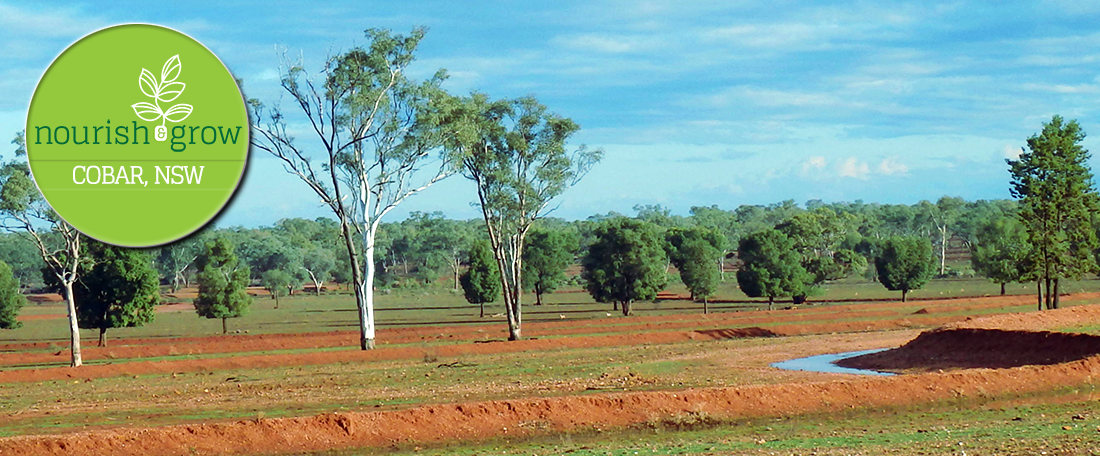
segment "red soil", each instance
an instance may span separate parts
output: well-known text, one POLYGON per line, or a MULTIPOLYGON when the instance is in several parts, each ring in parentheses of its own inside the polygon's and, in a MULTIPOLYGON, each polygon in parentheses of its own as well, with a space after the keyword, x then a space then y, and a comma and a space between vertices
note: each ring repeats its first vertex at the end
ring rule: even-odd
POLYGON ((331 414, 295 418, 250 420, 227 423, 122 429, 65 435, 16 437, 0 440, 0 453, 7 455, 178 455, 288 453, 358 447, 384 447, 411 443, 479 440, 500 436, 520 436, 654 424, 695 414, 714 419, 788 415, 863 407, 896 406, 962 397, 1023 393, 1090 382, 1100 373, 1100 356, 1063 364, 994 370, 984 369, 883 378, 662 392, 620 393, 423 406, 399 411, 331 414))
POLYGON ((979 367, 1002 368, 1030 365, 1056 364, 1100 354, 1100 336, 1046 331, 1054 328, 1072 326, 1085 322, 1093 322, 1100 318, 1100 306, 1081 306, 1050 311, 997 315, 966 320, 923 333, 905 345, 896 349, 842 360, 836 364, 847 367, 897 372, 912 372, 979 367))
POLYGON ((977 368, 1004 368, 1028 365, 1045 365, 1061 363, 1100 354, 1100 336, 1051 332, 1008 331, 997 329, 940 329, 923 333, 905 345, 896 349, 841 360, 836 364, 847 367, 897 372, 906 372, 977 368))
MULTIPOLYGON (((824 382, 699 389, 674 392, 636 392, 434 405, 370 413, 351 413, 152 428, 126 428, 61 435, 0 438, 0 455, 168 455, 290 453, 359 447, 387 447, 399 444, 472 440, 657 424, 691 415, 722 419, 834 411, 858 407, 885 407, 959 398, 1019 394, 1093 382, 1100 373, 1100 355, 1063 363, 996 369, 973 369, 882 378, 861 378, 824 382)), ((686 331, 631 332, 493 343, 464 343, 426 347, 385 347, 371 351, 346 350, 304 354, 260 355, 181 361, 149 361, 120 364, 0 372, 0 382, 49 380, 70 377, 87 378, 139 373, 282 366, 421 357, 428 348, 443 358, 469 354, 665 343, 681 341, 897 328, 959 319, 931 309, 928 315, 912 315, 900 319, 708 329, 686 331)), ((1067 326, 1093 320, 1100 314, 1100 305, 1055 311, 972 319, 912 341, 913 358, 946 353, 1008 351, 1019 357, 1057 352, 1069 358, 1100 352, 1099 337, 995 329, 997 325, 1040 328, 1067 326)), ((637 331, 651 324, 715 318, 722 322, 772 318, 795 317, 808 321, 827 316, 837 308, 807 309, 803 314, 748 312, 741 315, 638 317, 624 327, 637 331)), ((443 328, 402 328, 385 335, 394 339, 437 338, 443 328)), ((219 338, 215 340, 266 343, 278 338, 316 342, 320 334, 219 338)), ((538 334, 569 331, 576 321, 532 325, 538 334)), ((972 305, 1008 305, 1012 298, 984 298, 968 301, 972 305)), ((619 326, 599 326, 603 321, 586 321, 590 333, 618 331, 619 326)), ((840 306, 869 313, 887 308, 877 304, 840 306)), ((139 348, 146 350, 176 341, 150 339, 139 348)), ((475 327, 447 328, 457 334, 478 335, 475 327)), ((977 356, 990 362, 985 365, 1004 366, 1004 360, 977 356)), ((209 343, 205 338, 193 338, 196 344, 209 343)))

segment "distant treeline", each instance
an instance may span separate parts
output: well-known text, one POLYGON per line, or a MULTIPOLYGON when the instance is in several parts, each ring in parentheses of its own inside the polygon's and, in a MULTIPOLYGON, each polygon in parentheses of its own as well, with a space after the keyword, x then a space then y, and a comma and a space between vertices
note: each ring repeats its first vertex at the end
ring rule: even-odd
MULTIPOLYGON (((535 227, 540 230, 565 230, 577 238, 575 258, 582 258, 595 240, 595 231, 601 222, 620 217, 638 219, 664 229, 702 227, 722 234, 725 268, 737 267, 736 251, 740 240, 752 233, 782 225, 801 213, 815 217, 801 217, 821 226, 806 228, 819 231, 835 248, 859 252, 872 261, 875 241, 897 236, 928 238, 933 245, 939 275, 959 273, 944 261, 952 247, 974 251, 981 242, 982 233, 1001 220, 1016 217, 1017 203, 1013 200, 988 200, 968 201, 954 197, 944 197, 935 202, 923 201, 913 205, 866 203, 862 201, 829 203, 814 199, 800 205, 792 200, 766 205, 744 205, 728 210, 717 205, 692 207, 688 216, 673 215, 670 209, 657 205, 635 205, 633 216, 612 212, 572 221, 556 218, 540 219, 535 227)), ((149 250, 165 283, 177 287, 191 283, 196 272, 194 262, 206 239, 225 236, 235 245, 240 259, 249 265, 253 281, 259 284, 265 271, 284 270, 298 282, 322 288, 327 281, 346 282, 351 276, 337 221, 322 217, 312 220, 298 218, 281 220, 273 226, 254 228, 233 227, 203 230, 180 242, 149 250)), ((378 288, 432 283, 444 278, 454 281, 466 263, 472 242, 485 237, 482 219, 454 220, 437 213, 414 213, 402 222, 383 223, 377 241, 378 288)), ((9 263, 24 288, 41 286, 43 261, 32 243, 17 234, 0 234, 0 260, 9 263)))

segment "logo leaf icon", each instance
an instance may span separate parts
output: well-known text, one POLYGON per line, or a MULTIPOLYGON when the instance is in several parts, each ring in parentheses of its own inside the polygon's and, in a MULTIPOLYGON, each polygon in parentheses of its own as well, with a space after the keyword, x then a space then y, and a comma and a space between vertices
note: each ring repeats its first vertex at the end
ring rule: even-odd
POLYGON ((161 77, 161 83, 167 83, 175 81, 178 77, 181 71, 181 65, 178 53, 169 59, 168 59, 162 68, 161 77))
POLYGON ((180 96, 185 88, 186 84, 181 82, 170 82, 165 84, 161 87, 161 91, 157 98, 160 102, 171 102, 180 96))
POLYGON ((153 74, 146 69, 142 68, 139 78, 139 85, 141 90, 146 96, 156 98, 159 94, 160 88, 153 74))
POLYGON ((163 114, 159 107, 151 103, 143 102, 132 104, 132 107, 138 117, 146 121, 154 121, 160 118, 163 114))
POLYGON ((170 108, 163 114, 165 119, 172 122, 179 122, 187 118, 191 113, 193 109, 192 105, 188 104, 179 104, 170 108))

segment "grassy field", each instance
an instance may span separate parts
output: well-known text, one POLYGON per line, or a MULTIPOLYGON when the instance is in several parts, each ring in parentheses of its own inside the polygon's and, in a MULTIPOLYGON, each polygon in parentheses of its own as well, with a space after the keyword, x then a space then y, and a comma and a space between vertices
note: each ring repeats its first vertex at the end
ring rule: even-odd
MULTIPOLYGON (((343 293, 323 294, 319 297, 303 293, 280 300, 279 308, 275 309, 275 301, 266 296, 256 296, 248 316, 229 320, 229 330, 255 334, 312 332, 357 330, 358 322, 353 295, 343 293)), ((505 325, 502 304, 486 305, 486 318, 479 318, 479 307, 467 303, 459 292, 444 288, 430 287, 376 293, 376 317, 379 328, 416 326, 433 324, 456 325, 496 322, 505 325)), ((587 293, 576 287, 570 287, 544 297, 545 306, 533 306, 533 295, 525 295, 524 322, 618 317, 609 304, 595 303, 587 293)), ((108 331, 108 338, 186 337, 221 334, 221 320, 201 319, 188 309, 181 312, 159 313, 154 322, 138 328, 116 328, 108 331)), ((918 309, 920 299, 999 295, 999 285, 980 278, 933 280, 922 289, 909 293, 918 309)), ((816 301, 857 302, 866 300, 899 299, 900 293, 887 290, 880 284, 861 280, 847 280, 825 285, 820 293, 810 298, 810 306, 816 301)), ((48 341, 63 344, 69 340, 67 325, 55 319, 33 319, 25 321, 21 329, 0 332, 0 343, 48 341)), ((710 306, 712 312, 740 311, 766 308, 766 300, 749 298, 740 291, 732 277, 726 278, 710 306)), ((633 310, 638 315, 658 315, 701 312, 703 304, 682 300, 635 303, 633 310)), ((22 315, 33 316, 64 315, 64 303, 31 303, 22 310, 22 315)), ((1091 279, 1062 284, 1066 293, 1100 291, 1100 280, 1091 279)), ((1009 284, 1008 294, 1028 294, 1034 292, 1031 285, 1009 284)), ((667 291, 681 295, 689 294, 680 283, 675 283, 667 291)), ((97 331, 85 330, 82 335, 86 341, 94 342, 98 336, 97 331)), ((778 303, 779 308, 791 305, 789 301, 778 303)))
MULTIPOLYGON (((827 285, 813 304, 762 315, 775 320, 737 322, 738 312, 761 309, 767 302, 748 299, 729 282, 724 284, 708 318, 697 318, 702 305, 678 298, 636 305, 636 315, 674 317, 657 320, 627 319, 575 288, 547 296, 543 306, 525 305, 525 322, 540 322, 528 334, 545 341, 699 331, 752 327, 775 329, 819 325, 826 329, 782 337, 759 337, 653 343, 639 342, 561 347, 550 344, 512 352, 446 355, 448 347, 480 346, 476 341, 504 338, 506 326, 499 306, 488 306, 484 320, 458 293, 439 288, 413 289, 378 294, 378 319, 382 328, 410 328, 420 332, 389 340, 380 335, 380 348, 405 351, 401 358, 246 367, 245 358, 358 353, 354 345, 189 353, 185 342, 161 355, 149 355, 141 345, 135 355, 95 357, 87 365, 119 369, 107 377, 83 378, 76 370, 72 379, 0 384, 0 436, 96 431, 121 426, 153 426, 315 415, 324 413, 399 410, 418 405, 532 397, 578 396, 618 391, 666 391, 723 386, 765 385, 836 380, 835 374, 776 370, 769 363, 812 354, 897 346, 915 337, 923 327, 916 318, 956 318, 1033 310, 1032 304, 960 306, 957 302, 925 303, 919 299, 999 295, 999 286, 980 279, 935 281, 909 296, 918 300, 904 304, 878 301, 898 298, 875 282, 848 281, 827 285), (153 374, 127 374, 127 364, 197 362, 190 368, 153 374), (828 330, 829 324, 901 322, 880 330, 828 330), (201 361, 241 358, 240 367, 204 368, 201 361), (470 325, 487 325, 485 332, 475 326, 452 340, 447 334, 470 325), (916 315, 930 305, 943 308, 916 315)), ((1100 416, 1087 416, 1098 393, 1091 386, 1076 390, 1058 389, 1030 396, 970 398, 910 408, 852 410, 839 414, 719 422, 704 415, 686 415, 613 432, 589 430, 519 441, 502 440, 418 450, 414 445, 326 454, 375 454, 381 452, 476 455, 501 454, 882 454, 1001 454, 1041 447, 1074 455, 1099 436, 1100 416)), ((355 331, 356 317, 352 295, 335 293, 316 296, 304 294, 282 299, 278 310, 267 296, 257 296, 250 315, 230 322, 230 330, 259 334, 355 331)), ((56 361, 31 365, 9 364, 4 370, 55 368, 65 363, 66 327, 61 303, 30 304, 23 315, 53 317, 28 319, 22 329, 0 332, 2 343, 52 341, 52 346, 19 351, 43 356, 57 351, 56 361)), ((221 335, 221 321, 197 318, 185 303, 161 315, 147 327, 111 330, 110 338, 172 338, 221 335)), ((1067 292, 1100 292, 1098 279, 1065 284, 1067 292)), ((1093 323, 1085 323, 1063 329, 1098 332, 1093 323)), ((1031 286, 1013 285, 1009 293, 1030 294, 1031 286)), ((216 344, 234 344, 232 337, 212 340, 216 344)), ((85 331, 88 344, 94 344, 95 331, 85 331)), ((666 291, 686 295, 681 285, 666 291)))

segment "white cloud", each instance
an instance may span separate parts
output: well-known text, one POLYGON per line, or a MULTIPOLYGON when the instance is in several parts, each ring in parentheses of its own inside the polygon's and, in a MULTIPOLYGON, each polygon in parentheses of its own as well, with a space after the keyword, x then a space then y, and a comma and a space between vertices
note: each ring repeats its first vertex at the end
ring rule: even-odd
POLYGON ((818 171, 824 170, 826 166, 826 158, 823 156, 813 156, 802 163, 802 175, 809 175, 818 171))
POLYGON ((882 159, 878 167, 879 172, 884 175, 907 174, 909 170, 908 166, 895 160, 893 157, 882 159))
POLYGON ((618 36, 602 34, 590 33, 555 37, 553 41, 557 44, 582 51, 593 51, 603 53, 625 53, 651 50, 658 44, 651 39, 629 36, 618 36))
POLYGON ((1003 151, 1003 157, 1007 159, 1015 160, 1019 158, 1021 151, 1019 147, 1010 144, 1004 146, 1003 151))
POLYGON ((846 159, 837 167, 837 172, 840 177, 847 177, 859 179, 867 179, 870 172, 869 164, 853 156, 846 159))

